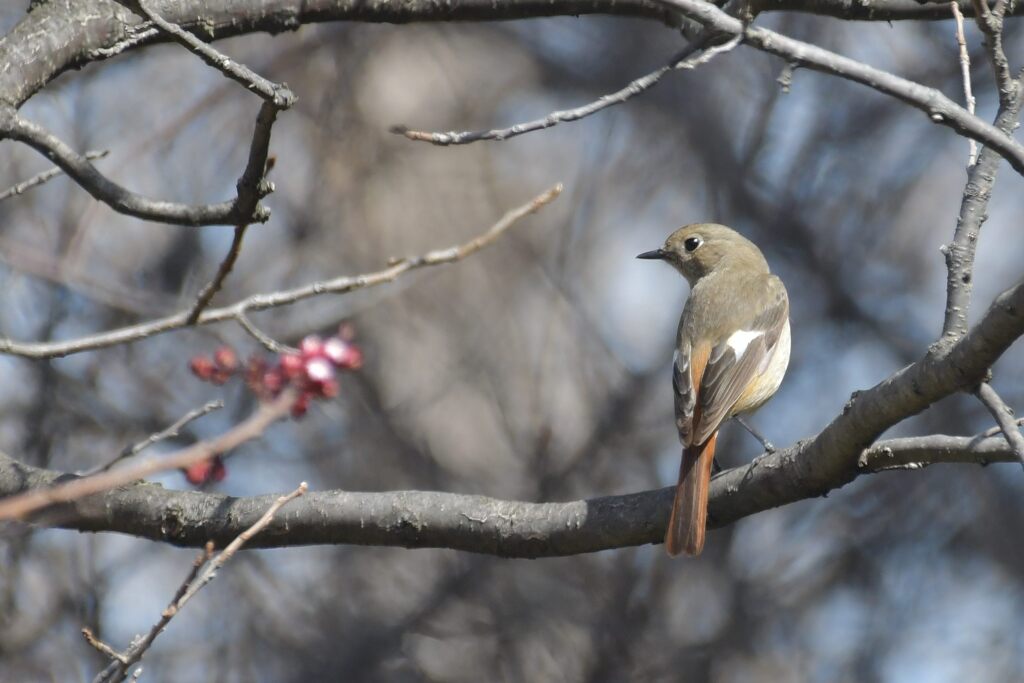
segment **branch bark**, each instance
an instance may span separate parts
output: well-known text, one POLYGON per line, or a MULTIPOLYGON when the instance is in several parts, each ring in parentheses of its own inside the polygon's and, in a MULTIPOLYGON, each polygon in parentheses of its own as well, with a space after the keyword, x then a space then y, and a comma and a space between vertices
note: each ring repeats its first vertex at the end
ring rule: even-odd
MULTIPOLYGON (((558 16, 605 15, 642 17, 676 27, 680 22, 674 10, 655 0, 508 0, 498 3, 487 0, 461 0, 445 3, 422 0, 386 0, 370 3, 353 0, 250 0, 243 4, 233 0, 156 0, 148 4, 164 19, 208 41, 257 32, 277 33, 296 30, 304 24, 339 21, 394 23, 445 21, 490 21, 558 16)), ((0 71, 0 101, 18 107, 60 74, 147 45, 171 39, 113 0, 50 0, 37 6, 0 41, 0 63, 7 67, 0 71)), ((863 21, 938 20, 953 18, 945 3, 919 3, 914 0, 756 0, 752 8, 756 13, 778 11, 798 12, 863 21)), ((975 16, 970 0, 958 2, 964 16, 975 16)), ((1012 14, 1024 14, 1024 3, 1014 3, 1012 14)))
MULTIPOLYGON (((569 555, 662 542, 674 488, 558 503, 530 503, 470 495, 424 491, 368 492, 332 491, 313 492, 296 501, 248 546, 252 547, 290 547, 320 544, 346 544, 416 548, 444 548, 508 557, 532 558, 569 555)), ((156 484, 137 483, 50 509, 33 520, 36 524, 88 532, 117 532, 185 547, 202 547, 207 541, 224 545, 258 520, 277 495, 241 498, 196 491, 173 491, 156 484)), ((919 468, 938 463, 982 464, 1017 461, 1002 435, 981 438, 936 435, 883 441, 861 453, 855 474, 919 468)), ((711 527, 722 527, 756 511, 734 506, 731 491, 739 478, 748 493, 759 491, 762 502, 791 474, 762 459, 748 466, 725 472, 713 481, 710 507, 711 527)), ((66 475, 23 465, 0 453, 0 495, 49 484, 66 475)))
MULTIPOLYGON (((978 385, 993 362, 1024 332, 1024 280, 998 297, 976 326, 948 350, 927 355, 867 391, 855 393, 841 414, 814 438, 760 458, 746 466, 725 471, 713 480, 708 523, 717 528, 765 510, 827 493, 868 472, 924 466, 936 462, 974 462, 1017 461, 1003 436, 977 437, 935 436, 873 443, 883 431, 947 395, 978 385)), ((573 554, 657 542, 662 538, 673 491, 664 490, 562 503, 525 503, 454 494, 429 492, 360 493, 337 491, 310 494, 256 540, 267 546, 337 543, 451 548, 504 556, 531 557, 573 554)), ((115 531, 180 545, 199 546, 210 540, 225 543, 254 522, 273 497, 238 499, 196 492, 173 492, 151 484, 136 484, 50 508, 32 520, 38 524, 89 531, 115 531)), ((26 466, 0 454, 0 496, 41 489, 68 475, 26 466)))

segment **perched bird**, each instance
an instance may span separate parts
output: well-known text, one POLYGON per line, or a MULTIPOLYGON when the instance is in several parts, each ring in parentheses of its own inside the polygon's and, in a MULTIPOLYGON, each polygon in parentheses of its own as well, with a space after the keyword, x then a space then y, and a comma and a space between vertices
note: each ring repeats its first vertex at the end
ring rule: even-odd
MULTIPOLYGON (((730 228, 716 224, 690 224, 672 233, 662 248, 640 254, 637 258, 664 260, 677 269, 689 282, 691 289, 679 323, 673 372, 676 424, 684 452, 665 541, 668 555, 698 555, 704 546, 708 495, 718 430, 724 421, 759 408, 778 390, 788 365, 790 350, 789 304, 786 289, 780 279, 771 273, 762 252, 750 241, 730 228)), ((770 444, 750 430, 770 451, 770 444)))

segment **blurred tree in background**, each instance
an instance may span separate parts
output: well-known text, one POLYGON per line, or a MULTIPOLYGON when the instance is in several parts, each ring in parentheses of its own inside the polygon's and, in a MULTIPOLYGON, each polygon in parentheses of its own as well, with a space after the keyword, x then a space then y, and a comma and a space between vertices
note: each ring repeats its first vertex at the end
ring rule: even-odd
MULTIPOLYGON (((991 383, 1008 406, 1024 407, 1024 362, 1018 346, 999 356, 1024 331, 1022 147, 1011 136, 1021 99, 1013 68, 1024 59, 1014 5, 961 5, 978 115, 845 79, 836 52, 964 102, 962 67, 950 5, 899 0, 754 2, 720 11, 697 0, 315 2, 46 0, 0 6, 0 188, 16 185, 58 162, 70 173, 0 199, 0 496, 33 488, 18 472, 87 472, 214 398, 226 405, 135 457, 143 461, 228 432, 254 411, 257 402, 238 382, 216 387, 189 374, 189 359, 227 343, 244 355, 268 352, 234 320, 79 348, 60 345, 189 311, 228 254, 236 224, 251 222, 234 266, 206 310, 344 275, 357 275, 473 239, 506 212, 561 181, 563 195, 475 254, 340 296, 329 294, 248 315, 255 328, 287 345, 350 321, 364 355, 363 369, 341 378, 339 397, 314 403, 302 421, 281 421, 230 454, 225 478, 189 496, 183 519, 218 515, 216 502, 291 490, 305 480, 314 492, 436 490, 524 502, 572 501, 657 489, 674 481, 680 451, 673 423, 669 365, 686 284, 671 269, 633 260, 685 222, 722 221, 754 239, 790 290, 794 356, 779 395, 751 419, 781 450, 750 469, 755 442, 729 424, 718 447, 724 473, 712 495, 718 526, 699 560, 670 562, 658 545, 669 503, 662 490, 610 511, 629 538, 585 524, 558 539, 521 537, 493 500, 438 497, 424 509, 465 516, 448 543, 429 542, 400 504, 347 511, 381 530, 377 542, 348 527, 291 540, 281 519, 252 545, 297 546, 240 553, 147 651, 141 680, 293 681, 1004 681, 1024 679, 1024 480, 1014 461, 1014 453, 975 390, 993 360, 991 383), (657 86, 581 120, 505 140, 439 147, 393 133, 391 126, 440 131, 502 128, 591 102, 666 64, 687 45, 707 63, 666 73, 657 86), (287 83, 297 102, 266 104, 144 18, 147 11, 183 27, 272 83, 287 83), (90 150, 108 153, 92 162, 109 181, 151 198, 193 206, 240 198, 203 227, 90 197, 101 184, 77 158, 90 150), (264 164, 244 183, 258 111, 274 114, 268 221, 255 206, 264 164), (991 435, 954 449, 862 453, 877 438, 980 434, 991 435), (767 29, 834 51, 811 61, 757 32, 767 29), (949 126, 987 142, 979 162, 968 168, 968 142, 949 126), (737 45, 726 22, 753 14, 754 26, 737 45), (887 456, 916 466, 943 459, 963 462, 880 472, 887 456), (478 525, 458 501, 496 507, 478 525), (474 549, 365 547, 350 542, 474 549), (914 363, 893 382, 850 399, 914 363)), ((119 651, 155 623, 191 565, 208 527, 170 530, 170 509, 139 506, 132 520, 105 511, 126 509, 129 486, 25 522, 0 522, 0 681, 90 680, 112 660, 81 639, 83 626, 119 651), (129 532, 84 534, 56 527, 129 532)), ((179 471, 150 478, 168 489, 191 489, 179 471)), ((315 513, 314 493, 288 505, 315 513)))

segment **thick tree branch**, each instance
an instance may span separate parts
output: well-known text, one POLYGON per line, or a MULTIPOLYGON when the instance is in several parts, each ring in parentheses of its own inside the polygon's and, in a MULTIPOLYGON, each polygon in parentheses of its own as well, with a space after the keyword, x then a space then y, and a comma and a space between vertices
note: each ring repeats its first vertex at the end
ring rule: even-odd
MULTIPOLYGON (((289 547, 318 544, 343 544, 445 548, 510 557, 559 556, 661 542, 674 489, 667 489, 559 503, 530 503, 459 494, 422 491, 373 492, 315 491, 297 501, 249 545, 255 547, 289 547)), ((276 496, 239 498, 198 491, 172 491, 155 484, 140 483, 50 509, 33 521, 37 524, 92 532, 117 532, 182 546, 201 547, 209 540, 223 545, 254 523, 276 496)), ((938 463, 984 464, 1016 461, 1002 436, 980 438, 937 435, 883 441, 860 454, 857 474, 916 468, 938 463)), ((739 476, 748 490, 769 491, 788 474, 761 458, 757 463, 723 473, 713 481, 711 507, 713 526, 720 527, 742 518, 728 501, 732 480, 739 476)), ((0 453, 0 495, 52 484, 61 474, 16 463, 0 453)))
MULTIPOLYGON (((678 27, 679 21, 673 10, 654 0, 508 0, 497 3, 487 0, 461 0, 443 3, 420 0, 385 0, 369 3, 352 0, 250 0, 243 5, 235 0, 155 0, 149 4, 165 20, 209 41, 250 33, 293 31, 305 24, 338 21, 402 23, 437 21, 486 21, 597 14, 643 17, 678 27)), ((38 5, 0 41, 0 101, 17 107, 64 72, 146 45, 169 40, 167 36, 113 0, 52 0, 38 5)), ((919 3, 914 0, 757 0, 751 5, 754 13, 777 11, 802 12, 845 19, 883 21, 906 20, 938 20, 951 18, 949 7, 943 3, 919 3)), ((959 4, 966 17, 975 15, 971 0, 963 0, 959 4)), ((1014 3, 1013 14, 1024 14, 1024 3, 1014 3)))
MULTIPOLYGON (((846 484, 865 472, 922 466, 935 462, 987 462, 1017 460, 1004 437, 931 437, 885 441, 871 446, 883 431, 948 395, 978 385, 992 364, 1024 331, 1024 285, 1023 281, 999 296, 975 327, 948 350, 927 355, 869 390, 855 393, 841 414, 814 438, 764 456, 746 466, 724 472, 713 480, 709 513, 711 526, 721 526, 758 512, 825 493, 846 484)), ((453 494, 422 492, 361 493, 345 492, 316 492, 265 532, 259 541, 267 546, 333 543, 443 547, 508 556, 530 557, 571 554, 661 541, 672 491, 666 490, 564 503, 532 504, 453 494)), ((224 543, 252 523, 271 501, 268 497, 237 499, 195 492, 173 492, 150 484, 138 484, 52 507, 33 520, 40 524, 89 531, 116 531, 182 545, 198 546, 211 539, 224 543)), ((26 466, 0 454, 0 496, 43 489, 65 475, 26 466)))

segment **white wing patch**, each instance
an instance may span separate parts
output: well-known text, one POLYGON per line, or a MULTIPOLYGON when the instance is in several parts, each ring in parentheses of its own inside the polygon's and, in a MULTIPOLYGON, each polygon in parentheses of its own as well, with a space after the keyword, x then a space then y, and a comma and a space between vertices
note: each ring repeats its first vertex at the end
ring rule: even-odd
POLYGON ((732 348, 736 358, 741 358, 751 341, 765 334, 763 330, 756 331, 738 330, 731 335, 726 341, 727 345, 732 348))

